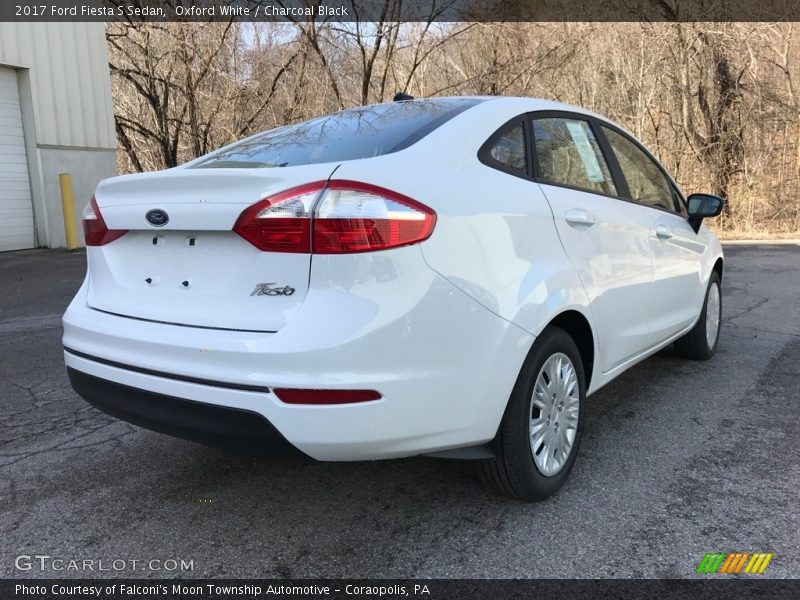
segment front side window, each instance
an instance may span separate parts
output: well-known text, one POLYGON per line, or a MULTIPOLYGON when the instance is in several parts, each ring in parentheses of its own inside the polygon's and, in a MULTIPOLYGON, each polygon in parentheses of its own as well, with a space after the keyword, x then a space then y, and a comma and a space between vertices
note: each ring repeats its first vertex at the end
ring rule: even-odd
POLYGON ((674 192, 670 183, 656 163, 640 148, 625 136, 611 129, 603 127, 604 133, 617 159, 628 186, 630 194, 630 199, 641 204, 675 212, 674 192))
POLYGON ((533 120, 533 131, 535 143, 536 163, 538 167, 538 179, 544 183, 552 183, 608 195, 617 195, 617 191, 608 166, 588 122, 582 119, 558 118, 541 118, 533 120))
POLYGON ((681 194, 676 187, 673 186, 672 189, 674 205, 675 205, 678 213, 683 217, 688 218, 688 212, 686 207, 685 202, 681 194))

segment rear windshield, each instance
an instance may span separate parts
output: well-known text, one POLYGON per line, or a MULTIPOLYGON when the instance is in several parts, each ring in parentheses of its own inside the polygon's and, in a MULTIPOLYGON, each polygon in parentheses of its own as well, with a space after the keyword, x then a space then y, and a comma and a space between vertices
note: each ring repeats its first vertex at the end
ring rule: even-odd
POLYGON ((460 113, 483 100, 473 98, 441 98, 398 102, 355 108, 304 122, 275 129, 233 144, 213 153, 191 167, 193 168, 254 168, 294 166, 368 158, 396 152, 408 147, 460 113))

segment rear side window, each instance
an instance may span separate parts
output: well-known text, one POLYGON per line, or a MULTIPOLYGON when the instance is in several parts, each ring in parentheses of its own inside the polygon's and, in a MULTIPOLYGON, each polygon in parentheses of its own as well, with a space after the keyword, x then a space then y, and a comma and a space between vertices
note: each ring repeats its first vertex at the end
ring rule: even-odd
POLYGON ((539 118, 533 121, 533 131, 535 143, 536 162, 538 169, 537 177, 543 183, 552 183, 608 195, 617 195, 617 190, 602 152, 588 122, 580 119, 560 118, 539 118))
POLYGON ((631 200, 645 205, 675 212, 676 208, 673 188, 669 181, 654 161, 640 148, 633 142, 626 137, 611 129, 603 127, 603 131, 617 159, 630 191, 631 200))
POLYGON ((398 102, 355 108, 301 123, 278 128, 233 144, 211 154, 191 168, 254 168, 294 166, 368 158, 392 153, 408 147, 465 110, 480 103, 481 99, 440 98, 436 99, 398 102))
POLYGON ((527 175, 527 157, 524 126, 521 120, 506 126, 492 137, 482 151, 483 159, 492 166, 521 175, 527 175))

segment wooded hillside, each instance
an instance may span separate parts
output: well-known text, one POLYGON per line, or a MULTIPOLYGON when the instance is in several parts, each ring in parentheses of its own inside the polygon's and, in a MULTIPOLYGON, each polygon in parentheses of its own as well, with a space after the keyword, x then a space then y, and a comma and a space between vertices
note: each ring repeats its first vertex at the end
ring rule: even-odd
POLYGON ((395 23, 387 13, 385 22, 319 23, 224 23, 108 24, 107 28, 121 172, 159 169, 173 166, 252 133, 352 106, 390 100, 397 90, 416 96, 491 94, 534 96, 576 104, 604 114, 632 130, 671 171, 686 192, 706 191, 727 197, 729 209, 714 227, 729 236, 799 235, 800 217, 800 40, 794 23, 395 23))

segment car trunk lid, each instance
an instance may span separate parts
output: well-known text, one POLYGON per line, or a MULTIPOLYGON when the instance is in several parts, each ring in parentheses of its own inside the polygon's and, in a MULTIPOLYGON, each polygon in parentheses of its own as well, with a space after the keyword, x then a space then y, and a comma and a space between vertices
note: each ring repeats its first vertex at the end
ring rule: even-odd
POLYGON ((307 293, 311 254, 260 251, 232 230, 242 210, 263 198, 301 184, 328 179, 335 167, 331 164, 268 169, 174 169, 166 172, 119 177, 100 183, 95 198, 108 229, 128 230, 125 235, 104 246, 88 247, 89 279, 88 303, 94 309, 133 318, 204 328, 273 332, 280 329, 303 302, 307 293), (164 214, 155 215, 153 226, 146 216, 153 210, 164 214))

